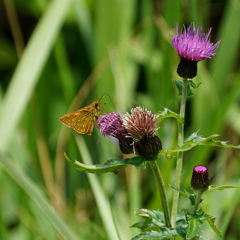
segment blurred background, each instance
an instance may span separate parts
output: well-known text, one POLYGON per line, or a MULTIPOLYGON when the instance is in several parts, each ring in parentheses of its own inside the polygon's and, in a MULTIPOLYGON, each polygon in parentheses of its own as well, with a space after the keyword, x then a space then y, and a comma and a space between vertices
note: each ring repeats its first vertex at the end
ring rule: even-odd
MULTIPOLYGON (((162 105, 178 113, 180 100, 176 87, 172 83, 173 79, 179 79, 176 70, 180 58, 171 45, 171 28, 194 22, 198 26, 203 26, 203 33, 212 27, 211 42, 215 43, 222 39, 216 55, 212 59, 198 63, 198 74, 194 82, 201 85, 187 101, 185 132, 186 137, 199 130, 199 134, 205 137, 215 133, 220 134, 219 139, 234 145, 240 144, 240 50, 240 0, 204 0, 200 1, 182 0, 121 0, 51 0, 1 0, 0 5, 0 193, 0 239, 99 239, 120 240, 130 239, 140 231, 128 227, 141 219, 133 214, 138 208, 161 209, 159 195, 154 177, 148 164, 147 170, 137 170, 132 165, 116 174, 110 173, 97 175, 82 173, 66 162, 63 154, 66 149, 71 158, 87 164, 95 164, 102 163, 109 159, 126 157, 121 154, 117 143, 102 137, 96 127, 91 136, 77 134, 59 122, 60 116, 90 104, 101 97, 103 93, 107 93, 112 97, 113 105, 107 95, 101 102, 107 113, 113 109, 121 113, 128 111, 135 106, 144 106, 155 113, 162 111, 162 105)), ((182 181, 182 187, 189 191, 192 168, 200 163, 209 167, 210 183, 215 186, 231 184, 239 185, 239 166, 240 154, 239 150, 204 147, 200 146, 184 154, 182 181)), ((240 216, 239 212, 240 192, 237 188, 204 194, 203 210, 210 214, 217 216, 217 226, 222 232, 224 240, 240 239, 240 216)), ((164 149, 174 149, 177 145, 177 125, 174 119, 167 118, 161 121, 158 135, 162 141, 164 149)), ((174 184, 176 158, 168 159, 160 158, 158 162, 163 174, 171 209, 173 191, 168 184, 174 184)), ((202 235, 211 239, 221 239, 207 226, 203 225, 202 235)), ((184 196, 180 196, 180 209, 189 207, 190 203, 184 196)))

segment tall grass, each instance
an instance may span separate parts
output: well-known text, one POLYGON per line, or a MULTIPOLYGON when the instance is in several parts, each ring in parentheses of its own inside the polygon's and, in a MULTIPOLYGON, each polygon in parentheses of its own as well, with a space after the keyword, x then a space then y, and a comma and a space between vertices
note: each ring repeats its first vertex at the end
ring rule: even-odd
MULTIPOLYGON (((222 39, 218 52, 211 60, 199 63, 198 75, 194 81, 203 83, 187 101, 186 126, 186 136, 198 130, 200 135, 207 136, 217 132, 222 140, 229 140, 230 144, 238 145, 240 141, 240 110, 239 106, 240 92, 239 48, 240 36, 240 4, 238 0, 226 1, 136 1, 132 0, 124 1, 111 0, 100 1, 68 0, 38 1, 10 1, 17 10, 5 11, 9 6, 5 1, 1 4, 5 12, 1 26, 0 45, 0 142, 0 239, 131 239, 139 230, 127 228, 139 219, 133 213, 139 208, 160 209, 158 194, 154 195, 156 184, 150 169, 138 171, 130 166, 116 175, 106 174, 95 176, 79 172, 67 163, 62 153, 66 150, 76 159, 100 163, 112 158, 122 158, 116 143, 103 138, 97 143, 101 136, 96 128, 91 136, 83 136, 76 141, 73 131, 60 124, 59 116, 89 104, 106 92, 111 96, 113 103, 106 96, 104 108, 108 113, 112 109, 121 112, 129 111, 133 106, 140 105, 157 112, 164 106, 178 112, 180 98, 171 80, 178 79, 176 68, 179 60, 177 54, 169 43, 171 39, 171 30, 178 22, 180 26, 184 23, 188 25, 193 21, 198 25, 202 25, 205 32, 212 26, 212 42, 222 39), (16 28, 27 44, 21 56, 17 57, 18 42, 14 42, 13 38, 16 28), (14 25, 9 26, 7 17, 15 19, 14 25)), ((209 166, 211 182, 215 187, 221 184, 232 184, 239 185, 239 151, 204 147, 198 147, 184 155, 182 182, 182 188, 189 189, 192 168, 200 163, 209 166)), ((213 192, 205 196, 203 209, 209 213, 218 216, 217 226, 223 231, 224 239, 238 239, 240 234, 238 226, 240 194, 238 190, 225 190, 225 192, 213 192)), ((176 148, 176 121, 165 119, 161 123, 162 128, 157 131, 165 149, 176 148)), ((174 184, 175 158, 169 160, 162 158, 158 161, 166 184, 174 184)), ((204 235, 211 239, 218 239, 212 230, 204 229, 204 235)), ((185 197, 180 197, 180 205, 183 209, 187 203, 185 197)), ((173 190, 167 187, 167 195, 172 199, 173 190)))

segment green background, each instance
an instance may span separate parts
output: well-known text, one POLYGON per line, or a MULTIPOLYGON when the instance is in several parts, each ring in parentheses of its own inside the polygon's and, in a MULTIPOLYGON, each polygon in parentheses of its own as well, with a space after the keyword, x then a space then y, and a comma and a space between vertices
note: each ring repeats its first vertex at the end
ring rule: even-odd
MULTIPOLYGON (((212 26, 211 41, 215 43, 222 38, 216 57, 198 63, 198 76, 193 80, 196 84, 203 82, 187 101, 185 136, 197 131, 204 137, 217 133, 220 139, 237 146, 240 141, 240 70, 239 66, 240 56, 240 2, 236 0, 227 1, 191 0, 148 1, 144 0, 30 0, 2 0, 0 4, 0 188, 0 239, 118 239, 125 240, 135 236, 139 231, 128 227, 141 219, 133 214, 138 208, 161 209, 160 201, 155 180, 150 168, 137 171, 132 165, 115 175, 111 173, 99 175, 88 174, 79 172, 64 159, 63 153, 66 149, 72 158, 88 164, 97 164, 113 158, 123 158, 117 143, 101 137, 96 127, 91 136, 84 135, 75 137, 75 132, 62 125, 58 118, 62 115, 88 105, 101 97, 103 93, 109 93, 113 102, 106 96, 102 101, 104 109, 108 112, 113 110, 123 113, 135 106, 144 106, 155 113, 162 111, 162 105, 178 113, 180 100, 176 87, 172 83, 173 79, 179 79, 176 70, 179 60, 177 53, 171 45, 171 28, 194 22, 206 32, 212 26)), ((192 170, 194 166, 201 164, 208 166, 211 184, 215 186, 230 184, 239 185, 239 150, 224 149, 199 146, 184 154, 182 181, 182 188, 189 190, 192 170)), ((204 194, 203 210, 210 214, 217 216, 217 225, 223 232, 223 239, 240 239, 239 189, 228 189, 204 194)), ((158 134, 163 144, 163 149, 174 149, 177 145, 177 131, 176 120, 167 118, 161 121, 158 134)), ((169 160, 161 157, 158 162, 162 172, 171 206, 173 191, 167 184, 174 184, 176 157, 169 160)), ((212 239, 218 239, 217 235, 208 227, 203 226, 202 236, 212 239)), ((180 208, 189 208, 189 202, 184 196, 180 196, 180 208)))

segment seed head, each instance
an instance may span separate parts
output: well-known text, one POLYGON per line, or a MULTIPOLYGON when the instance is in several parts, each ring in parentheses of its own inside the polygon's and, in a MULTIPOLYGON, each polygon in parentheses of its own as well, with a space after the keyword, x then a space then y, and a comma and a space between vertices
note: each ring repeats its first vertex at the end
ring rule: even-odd
POLYGON ((128 137, 132 138, 133 140, 134 148, 135 152, 144 157, 156 157, 161 149, 162 149, 162 144, 160 140, 156 135, 155 133, 159 128, 160 127, 156 128, 156 126, 157 122, 155 117, 152 112, 143 107, 138 107, 131 109, 131 114, 128 113, 124 114, 123 119, 123 125, 127 131, 128 133, 128 137))

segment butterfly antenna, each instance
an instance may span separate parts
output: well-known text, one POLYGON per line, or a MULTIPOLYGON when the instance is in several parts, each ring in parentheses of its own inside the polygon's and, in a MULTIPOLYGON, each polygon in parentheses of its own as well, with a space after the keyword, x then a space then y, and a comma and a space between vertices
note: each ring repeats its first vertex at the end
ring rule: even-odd
POLYGON ((109 98, 112 104, 114 109, 116 110, 114 106, 113 102, 109 94, 107 93, 103 93, 103 94, 99 101, 101 101, 101 99, 105 96, 103 95, 108 95, 109 98))
POLYGON ((107 93, 104 93, 101 97, 99 101, 103 100, 101 99, 105 97, 103 96, 107 93))

